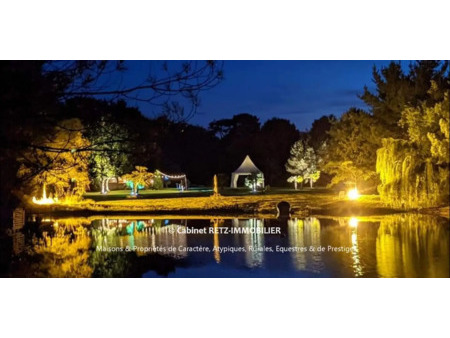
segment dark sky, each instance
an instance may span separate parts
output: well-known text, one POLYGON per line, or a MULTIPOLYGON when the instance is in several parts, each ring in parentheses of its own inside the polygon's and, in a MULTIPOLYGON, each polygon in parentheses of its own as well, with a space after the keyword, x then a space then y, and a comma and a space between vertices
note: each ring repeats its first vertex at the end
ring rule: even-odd
MULTIPOLYGON (((365 84, 373 89, 372 76, 372 68, 374 64, 378 67, 387 65, 390 61, 225 61, 224 66, 225 79, 216 87, 201 94, 201 104, 196 115, 188 122, 205 126, 214 119, 228 118, 239 113, 249 113, 258 116, 263 124, 267 119, 274 117, 286 118, 293 122, 299 130, 305 130, 309 128, 314 120, 324 115, 334 114, 338 116, 352 106, 365 108, 364 104, 356 95, 361 94, 365 84)), ((132 82, 141 81, 143 76, 148 72, 148 61, 127 61, 126 65, 129 70, 123 82, 132 82)), ((129 101, 131 105, 138 106, 145 115, 151 116, 158 113, 157 108, 141 102, 129 101)), ((406 68, 409 62, 402 62, 406 68)))

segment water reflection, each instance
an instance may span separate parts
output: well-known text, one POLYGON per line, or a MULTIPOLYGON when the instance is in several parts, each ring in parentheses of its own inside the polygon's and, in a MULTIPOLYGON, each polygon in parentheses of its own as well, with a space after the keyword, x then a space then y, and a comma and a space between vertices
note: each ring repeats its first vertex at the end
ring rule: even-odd
POLYGON ((356 217, 352 217, 349 221, 349 225, 352 229, 351 238, 352 248, 351 246, 351 251, 353 263, 354 277, 358 277, 363 275, 362 268, 360 260, 360 256, 358 242, 358 231, 357 227, 359 223, 359 222, 356 217))
POLYGON ((305 248, 305 250, 301 250, 290 252, 292 261, 296 269, 301 270, 309 270, 316 273, 320 272, 322 269, 322 252, 317 249, 321 246, 321 229, 320 222, 317 218, 311 217, 303 219, 293 219, 288 221, 288 230, 289 246, 294 247, 305 248))
POLYGON ((449 229, 447 220, 427 215, 408 214, 372 218, 293 218, 284 223, 268 219, 192 219, 110 218, 90 219, 86 218, 46 219, 37 225, 33 223, 23 232, 14 232, 11 237, 10 248, 11 261, 9 271, 0 271, 2 275, 15 276, 59 277, 102 277, 141 276, 152 269, 159 275, 176 275, 184 269, 203 267, 207 276, 209 271, 220 271, 220 275, 232 277, 234 272, 244 267, 250 271, 264 271, 269 276, 306 276, 359 277, 449 277, 449 229), (248 230, 226 234, 213 231, 200 235, 187 234, 184 230, 192 228, 208 230, 209 226, 215 230, 222 228, 248 230), (245 248, 241 253, 222 253, 219 249, 226 246, 245 248), (210 248, 209 252, 196 253, 184 249, 201 245, 210 248), (263 228, 281 226, 281 234, 264 234, 263 228), (275 246, 305 248, 283 253, 275 251, 275 246), (273 247, 274 251, 266 250, 273 247))
POLYGON ((54 223, 54 230, 51 234, 44 232, 41 238, 33 237, 33 250, 34 254, 39 256, 39 262, 34 264, 33 271, 36 271, 36 276, 47 277, 90 277, 93 270, 89 263, 91 239, 86 228, 81 226, 63 225, 54 223))
POLYGON ((377 270, 380 277, 449 277, 449 230, 437 218, 426 215, 397 215, 387 217, 382 219, 378 231, 376 245, 377 270))
POLYGON ((259 267, 263 265, 264 257, 264 235, 263 231, 264 227, 264 220, 255 218, 251 219, 241 219, 233 218, 232 223, 233 227, 244 227, 246 231, 242 233, 235 235, 235 240, 234 245, 238 247, 242 245, 245 249, 245 265, 250 268, 259 267))
POLYGON ((164 220, 160 219, 136 220, 131 221, 124 219, 101 219, 100 226, 96 226, 96 222, 93 223, 92 235, 94 242, 94 248, 98 251, 128 251, 135 252, 139 256, 144 256, 156 252, 163 255, 178 259, 185 258, 188 252, 181 249, 187 247, 187 237, 186 232, 181 230, 185 227, 186 220, 164 220))
POLYGON ((214 231, 214 258, 217 264, 218 262, 218 265, 221 261, 220 253, 219 248, 220 248, 219 235, 218 228, 222 226, 223 224, 223 220, 218 219, 214 219, 212 220, 214 231))

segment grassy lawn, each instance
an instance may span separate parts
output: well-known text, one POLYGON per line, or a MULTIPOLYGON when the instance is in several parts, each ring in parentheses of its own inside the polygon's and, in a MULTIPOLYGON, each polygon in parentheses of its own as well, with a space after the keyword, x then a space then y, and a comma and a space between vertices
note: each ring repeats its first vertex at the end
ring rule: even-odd
MULTIPOLYGON (((157 190, 143 190, 139 191, 139 198, 144 199, 172 198, 181 197, 201 197, 208 196, 212 194, 212 189, 206 187, 204 188, 197 188, 188 190, 182 192, 175 188, 168 188, 157 190)), ((120 200, 130 198, 130 190, 114 190, 105 195, 98 192, 89 192, 84 195, 85 198, 97 201, 120 200)))
MULTIPOLYGON (((207 197, 213 194, 212 187, 196 187, 182 192, 174 188, 167 188, 159 190, 141 190, 139 193, 139 199, 145 199, 174 198, 181 197, 207 197)), ((257 192, 255 193, 246 188, 224 188, 219 192, 224 196, 246 196, 292 194, 318 194, 329 193, 329 190, 322 188, 318 188, 312 189, 306 188, 302 190, 295 190, 291 188, 278 188, 274 187, 265 192, 257 192)), ((104 201, 128 199, 130 198, 130 190, 114 190, 105 195, 104 195, 99 192, 89 192, 84 195, 85 198, 94 200, 95 201, 104 201)))

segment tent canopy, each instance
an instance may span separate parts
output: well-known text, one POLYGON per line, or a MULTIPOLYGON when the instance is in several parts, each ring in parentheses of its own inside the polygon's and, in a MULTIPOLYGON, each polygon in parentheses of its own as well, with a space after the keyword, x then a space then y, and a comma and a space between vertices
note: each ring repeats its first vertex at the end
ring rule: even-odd
POLYGON ((256 166, 253 162, 248 155, 247 155, 241 165, 232 173, 231 180, 231 187, 236 189, 237 185, 238 177, 242 175, 262 174, 263 176, 263 172, 259 169, 256 166))

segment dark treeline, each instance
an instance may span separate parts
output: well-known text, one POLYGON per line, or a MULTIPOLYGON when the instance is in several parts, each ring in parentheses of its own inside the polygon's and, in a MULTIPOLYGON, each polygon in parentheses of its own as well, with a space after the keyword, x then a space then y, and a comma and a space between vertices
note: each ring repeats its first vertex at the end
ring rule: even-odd
MULTIPOLYGON (((67 101, 65 118, 79 118, 89 132, 86 136, 90 143, 98 144, 105 140, 115 140, 110 144, 97 149, 99 159, 107 158, 114 163, 118 175, 122 175, 132 170, 135 165, 145 166, 151 171, 159 170, 171 174, 185 173, 192 184, 210 186, 214 175, 219 174, 221 185, 229 185, 230 173, 240 165, 246 155, 249 155, 265 174, 267 185, 287 186, 287 174, 284 168, 291 146, 302 135, 289 120, 273 118, 261 124, 258 117, 248 114, 238 114, 229 119, 215 120, 206 128, 183 122, 175 121, 164 115, 154 118, 145 117, 138 109, 128 107, 124 101, 110 102, 93 99, 76 99, 67 101), (116 159, 120 155, 120 160, 116 159)), ((89 163, 93 178, 100 160, 89 163)), ((326 129, 321 132, 326 136, 326 129)))

